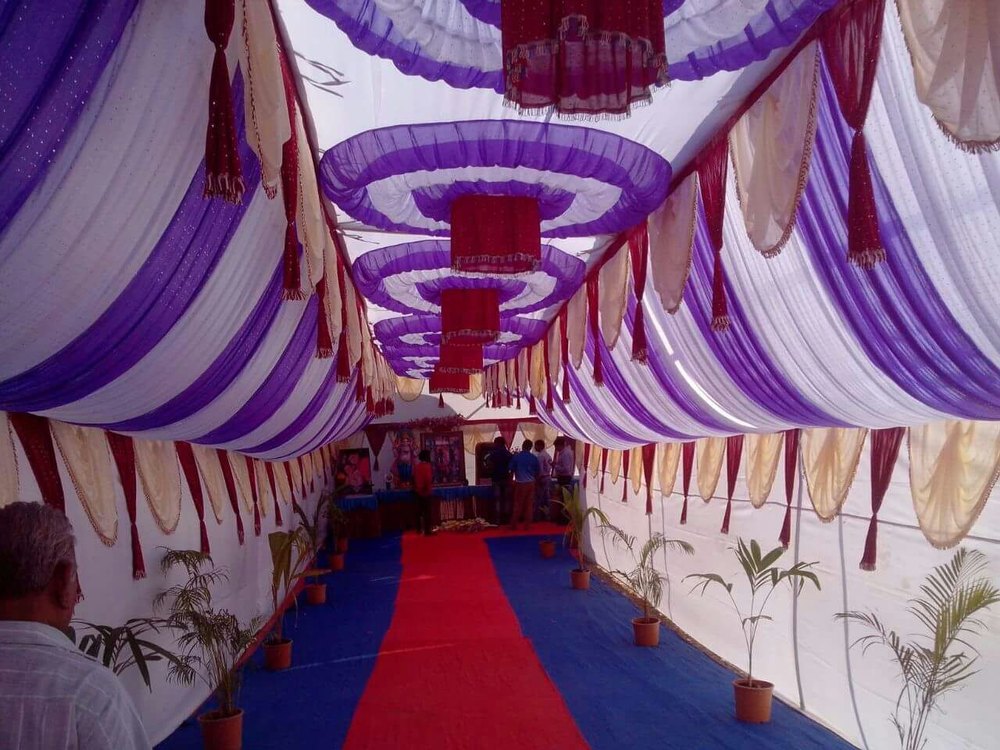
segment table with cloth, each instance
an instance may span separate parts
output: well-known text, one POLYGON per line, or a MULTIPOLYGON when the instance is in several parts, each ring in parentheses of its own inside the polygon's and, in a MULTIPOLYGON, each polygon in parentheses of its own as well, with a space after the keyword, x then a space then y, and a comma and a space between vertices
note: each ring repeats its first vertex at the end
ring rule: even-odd
MULTIPOLYGON (((478 516, 488 519, 492 518, 494 511, 493 491, 491 485, 473 485, 471 486, 434 486, 433 491, 433 501, 431 507, 432 523, 436 526, 444 521, 470 519, 478 516)), ((419 528, 419 511, 413 491, 407 488, 381 491, 376 493, 381 526, 384 531, 397 531, 419 528)))

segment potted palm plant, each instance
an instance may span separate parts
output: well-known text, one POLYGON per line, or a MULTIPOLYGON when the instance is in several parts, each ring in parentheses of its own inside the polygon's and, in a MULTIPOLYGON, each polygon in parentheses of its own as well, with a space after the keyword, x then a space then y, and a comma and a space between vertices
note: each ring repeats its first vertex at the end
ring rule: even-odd
POLYGON ((686 541, 666 538, 662 533, 652 533, 645 543, 636 552, 637 538, 610 524, 601 526, 602 532, 612 535, 613 545, 621 545, 629 554, 632 560, 632 567, 628 570, 615 570, 611 573, 628 586, 640 600, 642 616, 632 620, 635 644, 639 646, 656 647, 659 643, 660 627, 661 621, 657 609, 662 598, 664 577, 656 568, 654 564, 655 553, 660 550, 676 549, 690 555, 694 553, 694 547, 686 541))
POLYGON ((724 587, 741 625, 748 656, 747 676, 733 681, 736 719, 749 723, 764 723, 770 721, 774 683, 753 679, 753 655, 759 624, 772 618, 764 613, 772 594, 783 583, 787 582, 796 594, 800 592, 806 581, 811 581, 820 590, 819 578, 810 569, 818 562, 800 562, 787 569, 778 568, 776 564, 785 552, 785 547, 779 546, 763 555, 757 540, 751 540, 749 545, 740 539, 735 547, 731 547, 746 576, 750 590, 749 609, 742 609, 733 595, 734 585, 715 573, 702 573, 687 575, 685 579, 693 578, 701 582, 695 584, 692 591, 700 589, 701 595, 712 585, 724 587))
POLYGON ((836 617, 857 623, 872 632, 857 639, 852 646, 860 644, 865 652, 873 646, 882 646, 888 649, 899 670, 903 684, 891 720, 897 731, 901 750, 919 750, 927 744, 924 736, 928 719, 941 697, 959 688, 976 673, 974 666, 980 654, 969 644, 970 637, 984 630, 985 626, 979 615, 988 608, 1000 602, 1000 591, 984 574, 988 559, 981 553, 960 548, 948 563, 934 568, 920 588, 921 595, 910 600, 908 609, 925 631, 905 639, 894 630, 888 629, 875 613, 855 611, 838 613, 836 617))
POLYGON ((334 543, 334 548, 330 555, 330 569, 335 572, 344 570, 345 554, 348 548, 348 539, 346 534, 348 522, 347 516, 342 509, 333 502, 329 504, 328 519, 328 524, 334 543))
MULTIPOLYGON (((308 560, 314 560, 322 542, 322 534, 330 509, 335 507, 333 494, 325 494, 320 497, 310 517, 300 505, 295 505, 295 511, 300 521, 299 528, 308 547, 308 560)), ((331 571, 325 568, 313 567, 300 574, 306 579, 305 588, 307 602, 312 605, 322 604, 326 602, 326 583, 322 582, 319 577, 331 571)))
POLYGON ((154 662, 165 661, 173 665, 179 658, 167 648, 149 639, 148 634, 171 630, 166 618, 131 618, 121 625, 115 626, 92 623, 80 620, 73 620, 75 627, 70 628, 70 637, 82 653, 119 675, 132 668, 138 671, 147 689, 152 690, 149 665, 154 662))
POLYGON ((271 594, 275 621, 274 626, 264 643, 265 667, 271 671, 286 669, 291 665, 292 649, 292 640, 284 637, 283 627, 284 613, 280 608, 282 594, 287 592, 296 580, 302 576, 303 569, 310 559, 311 547, 302 526, 292 530, 270 532, 268 539, 272 562, 271 594))
POLYGON ((590 518, 595 518, 601 526, 610 526, 610 521, 601 509, 595 506, 588 507, 581 501, 578 485, 571 490, 567 488, 561 488, 562 500, 555 500, 563 509, 568 520, 564 534, 564 543, 572 550, 576 550, 578 566, 571 571, 571 583, 573 588, 579 590, 589 589, 590 577, 590 570, 585 557, 581 549, 581 543, 585 529, 590 518))
POLYGON ((539 547, 541 556, 546 559, 550 559, 556 556, 556 543, 554 539, 545 538, 539 541, 539 547))
POLYGON ((168 550, 160 565, 166 575, 175 568, 182 568, 187 577, 185 581, 170 587, 156 597, 154 607, 167 607, 166 625, 181 633, 177 643, 179 652, 169 668, 169 678, 184 685, 191 685, 200 680, 212 690, 219 707, 198 716, 204 747, 208 750, 237 750, 241 747, 243 711, 235 704, 240 681, 238 660, 255 640, 261 619, 257 617, 244 625, 232 612, 213 606, 213 586, 228 581, 228 570, 215 566, 210 555, 194 550, 168 550))

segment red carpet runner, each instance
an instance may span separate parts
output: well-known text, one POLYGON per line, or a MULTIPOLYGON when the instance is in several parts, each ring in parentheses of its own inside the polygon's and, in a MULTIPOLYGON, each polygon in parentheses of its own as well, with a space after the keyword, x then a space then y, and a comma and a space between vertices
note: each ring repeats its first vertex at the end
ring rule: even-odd
POLYGON ((587 746, 555 686, 545 674, 529 641, 522 636, 519 624, 497 578, 485 543, 481 535, 444 534, 430 538, 408 535, 403 539, 402 574, 394 615, 373 672, 355 714, 344 746, 349 750, 399 748, 503 748, 583 748, 587 746))

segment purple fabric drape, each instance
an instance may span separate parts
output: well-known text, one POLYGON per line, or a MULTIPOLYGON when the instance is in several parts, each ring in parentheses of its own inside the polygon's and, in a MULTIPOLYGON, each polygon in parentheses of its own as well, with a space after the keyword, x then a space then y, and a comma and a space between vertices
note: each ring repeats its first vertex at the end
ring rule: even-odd
POLYGON ((876 567, 877 551, 877 516, 889 486, 905 430, 901 427, 873 430, 871 434, 871 502, 872 512, 863 554, 859 568, 866 571, 874 571, 876 567))
POLYGON ((800 433, 799 429, 792 429, 784 431, 784 479, 786 506, 783 522, 779 536, 779 540, 782 546, 787 549, 790 543, 791 533, 791 520, 792 500, 794 492, 794 486, 797 470, 798 448, 800 433))

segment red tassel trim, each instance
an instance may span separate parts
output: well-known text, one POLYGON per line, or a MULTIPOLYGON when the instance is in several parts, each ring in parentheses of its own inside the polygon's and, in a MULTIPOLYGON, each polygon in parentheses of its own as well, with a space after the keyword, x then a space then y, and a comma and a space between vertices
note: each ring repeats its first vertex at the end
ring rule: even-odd
POLYGON ((683 500, 682 511, 680 519, 680 525, 686 525, 687 521, 688 507, 688 497, 685 493, 683 500))
POLYGON ((282 299, 286 301, 296 300, 300 301, 305 299, 306 295, 300 289, 301 272, 298 245, 294 226, 292 222, 287 222, 286 227, 283 255, 283 280, 282 299))
POLYGON ((713 331, 722 332, 729 330, 730 323, 725 289, 723 263, 722 264, 721 249, 715 252, 713 280, 712 313, 711 327, 713 331))
POLYGON ((339 336, 336 369, 336 374, 337 382, 346 383, 350 381, 350 369, 348 347, 346 336, 346 332, 342 331, 339 336))
POLYGON ((648 346, 644 316, 644 309, 641 300, 637 300, 637 304, 633 332, 632 360, 645 364, 648 363, 648 346))
POLYGON ((260 537, 262 528, 261 516, 259 506, 255 501, 254 506, 254 530, 255 536, 260 537))
POLYGON ((529 415, 537 415, 536 405, 534 396, 529 396, 529 415))
POLYGON ((862 559, 859 566, 861 570, 872 572, 876 569, 877 547, 877 514, 873 514, 871 518, 866 538, 865 546, 862 559))
POLYGON ((205 554, 210 554, 210 548, 205 521, 204 506, 204 498, 197 467, 190 443, 176 442, 175 447, 181 467, 189 488, 199 521, 200 529, 200 551, 205 554))
POLYGON ((137 525, 137 487, 134 445, 130 437, 107 431, 106 436, 120 479, 126 503, 126 507, 130 524, 130 529, 133 575, 133 579, 138 580, 146 578, 146 572, 137 525))
POLYGON ((439 394, 438 408, 444 409, 445 407, 445 403, 443 398, 443 394, 439 394))
POLYGON ((365 387, 363 379, 362 367, 358 367, 356 372, 355 389, 355 401, 360 404, 365 404, 365 387))
POLYGON ((317 285, 316 292, 318 300, 317 315, 317 359, 327 359, 333 356, 333 345, 328 315, 327 281, 324 276, 317 285))
POLYGON ((206 0, 205 17, 205 28, 215 47, 209 90, 209 113, 206 137, 204 198, 220 197, 236 205, 242 201, 245 187, 243 179, 237 140, 229 72, 225 52, 234 22, 235 9, 233 0, 206 0))
POLYGON ((594 348, 594 381, 597 386, 603 386, 604 382, 601 349, 601 333, 599 325, 599 298, 598 277, 595 273, 587 282, 589 328, 594 348))
POLYGON ((569 367, 564 361, 562 382, 561 387, 561 398, 563 402, 567 404, 571 402, 571 398, 569 376, 569 367))
POLYGON ((727 504, 720 532, 724 534, 728 534, 730 525, 732 506, 732 500, 731 498, 727 500, 727 504))
POLYGON ((786 504, 786 508, 782 526, 779 536, 779 541, 783 548, 787 549, 790 543, 791 521, 791 506, 786 504))
POLYGON ((860 128, 854 134, 851 150, 849 194, 847 223, 848 229, 848 262, 868 270, 885 261, 885 251, 881 240, 871 174, 864 133, 860 128))
POLYGON ((270 462, 265 462, 264 464, 274 504, 275 520, 277 527, 283 527, 283 520, 274 474, 273 464, 270 462))

